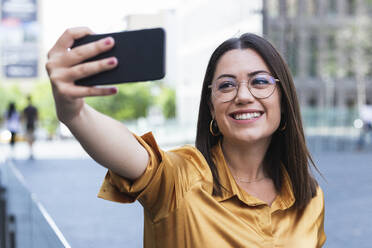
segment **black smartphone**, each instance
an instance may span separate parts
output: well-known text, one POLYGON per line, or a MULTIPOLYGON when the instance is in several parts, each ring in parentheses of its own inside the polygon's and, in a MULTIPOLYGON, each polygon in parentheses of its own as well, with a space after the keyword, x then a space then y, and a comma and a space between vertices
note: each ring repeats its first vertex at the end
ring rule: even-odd
POLYGON ((125 31, 116 33, 89 35, 75 41, 72 48, 110 36, 114 38, 115 44, 112 49, 99 55, 89 59, 83 62, 92 61, 109 57, 114 56, 118 59, 118 63, 117 67, 111 70, 103 72, 75 81, 75 84, 85 86, 102 85, 123 83, 132 82, 139 82, 162 79, 165 75, 165 31, 161 28, 155 28, 151 29, 147 29, 131 31, 125 31))

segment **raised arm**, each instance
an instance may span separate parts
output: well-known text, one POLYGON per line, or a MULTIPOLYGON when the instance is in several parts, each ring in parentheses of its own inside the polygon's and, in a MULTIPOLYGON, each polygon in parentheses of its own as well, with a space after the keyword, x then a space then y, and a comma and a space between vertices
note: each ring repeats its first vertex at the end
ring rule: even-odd
POLYGON ((84 102, 84 97, 91 96, 103 96, 115 94, 117 90, 113 87, 103 88, 78 86, 74 84, 75 80, 97 73, 115 68, 117 64, 117 59, 113 57, 91 62, 81 63, 85 60, 110 49, 114 46, 114 39, 110 37, 105 38, 101 40, 70 49, 73 44, 74 40, 93 33, 87 28, 73 28, 65 31, 64 33, 49 52, 46 67, 51 82, 58 117, 70 130, 90 156, 100 164, 122 176, 132 180, 138 178, 145 170, 149 157, 146 151, 123 124, 95 110, 84 102))

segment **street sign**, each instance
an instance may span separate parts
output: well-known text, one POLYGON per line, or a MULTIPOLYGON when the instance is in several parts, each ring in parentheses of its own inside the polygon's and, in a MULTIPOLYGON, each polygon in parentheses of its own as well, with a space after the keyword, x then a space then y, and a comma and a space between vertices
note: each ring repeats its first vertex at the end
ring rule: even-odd
POLYGON ((37 19, 37 0, 0 0, 1 4, 1 21, 0 26, 2 37, 0 37, 1 51, 1 60, 3 76, 7 78, 32 78, 38 76, 39 44, 38 46, 39 26, 37 19))
POLYGON ((1 0, 1 16, 2 20, 11 19, 16 19, 21 21, 22 22, 32 22, 37 21, 37 4, 36 0, 1 0))

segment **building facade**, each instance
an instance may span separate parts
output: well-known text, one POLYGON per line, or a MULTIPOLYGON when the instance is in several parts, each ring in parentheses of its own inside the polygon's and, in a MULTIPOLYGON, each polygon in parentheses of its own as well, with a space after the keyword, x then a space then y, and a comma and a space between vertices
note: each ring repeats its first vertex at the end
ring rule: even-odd
POLYGON ((372 104, 372 86, 371 82, 372 74, 372 27, 372 1, 366 0, 263 0, 263 32, 265 37, 272 41, 286 59, 294 76, 300 103, 303 107, 326 108, 338 108, 343 109, 360 107, 365 104, 372 104))
POLYGON ((179 30, 177 50, 178 63, 177 84, 177 116, 178 120, 181 124, 192 126, 196 128, 199 106, 201 90, 205 73, 210 56, 220 43, 227 39, 238 36, 246 32, 250 32, 262 35, 262 0, 237 0, 232 3, 221 0, 182 0, 178 10, 178 26, 179 30))

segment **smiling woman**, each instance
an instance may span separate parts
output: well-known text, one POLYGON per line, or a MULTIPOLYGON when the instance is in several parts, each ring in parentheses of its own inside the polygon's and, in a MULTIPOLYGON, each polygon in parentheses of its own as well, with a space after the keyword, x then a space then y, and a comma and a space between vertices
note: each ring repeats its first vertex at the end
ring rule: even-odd
MULTIPOLYGON (((280 55, 272 45, 262 38, 252 34, 247 34, 226 41, 218 47, 212 56, 205 76, 199 113, 197 146, 208 159, 208 150, 222 140, 222 147, 245 154, 250 157, 242 158, 239 164, 238 158, 242 156, 235 154, 231 156, 230 168, 237 170, 249 177, 258 178, 260 174, 272 179, 277 191, 282 183, 281 168, 277 163, 284 165, 289 172, 296 196, 295 206, 304 207, 316 193, 316 182, 310 174, 307 161, 313 161, 307 149, 304 136, 296 93, 291 74, 286 64, 280 55), (221 75, 228 74, 238 80, 250 82, 257 72, 264 73, 272 77, 271 82, 275 86, 273 92, 266 97, 261 98, 253 95, 248 83, 248 89, 244 87, 237 89, 235 98, 225 104, 212 92, 208 89, 210 84, 221 75), (213 121, 215 118, 222 135, 217 137, 204 132, 206 123, 213 121), (253 113, 256 117, 238 121, 244 113, 253 113), (255 166, 247 167, 243 161, 257 161, 255 166), (239 145, 235 147, 229 145, 225 146, 226 142, 239 145), (255 151, 250 156, 247 151, 255 151), (258 143, 250 142, 250 138, 258 143), (216 116, 216 107, 219 112, 216 116), (300 178, 293 176, 298 174, 300 178), (247 149, 249 145, 252 149, 247 149)), ((216 192, 220 191, 218 175, 214 172, 215 185, 216 192)), ((225 156, 228 161, 230 152, 225 150, 225 156)), ((211 170, 214 171, 212 159, 210 159, 211 170)))
POLYGON ((82 77, 77 68, 85 68, 84 73, 93 74, 115 68, 117 64, 109 64, 103 60, 80 64, 85 58, 94 56, 113 47, 114 39, 105 39, 68 50, 75 39, 91 33, 87 28, 74 28, 66 31, 49 53, 47 68, 51 81, 59 119, 64 122, 91 157, 108 169, 98 197, 113 201, 128 203, 138 200, 144 208, 144 247, 321 247, 325 241, 324 226, 324 203, 322 191, 310 172, 309 164, 312 160, 306 146, 297 98, 291 74, 281 56, 267 40, 253 34, 245 34, 238 38, 229 39, 220 45, 212 55, 208 65, 202 89, 197 130, 196 146, 186 146, 170 151, 164 151, 159 148, 152 134, 148 133, 140 137, 132 133, 122 124, 102 114, 85 104, 83 98, 89 96, 103 96, 117 93, 115 88, 87 88, 74 85, 74 81, 82 77), (76 61, 77 53, 82 57, 80 61, 76 61))

